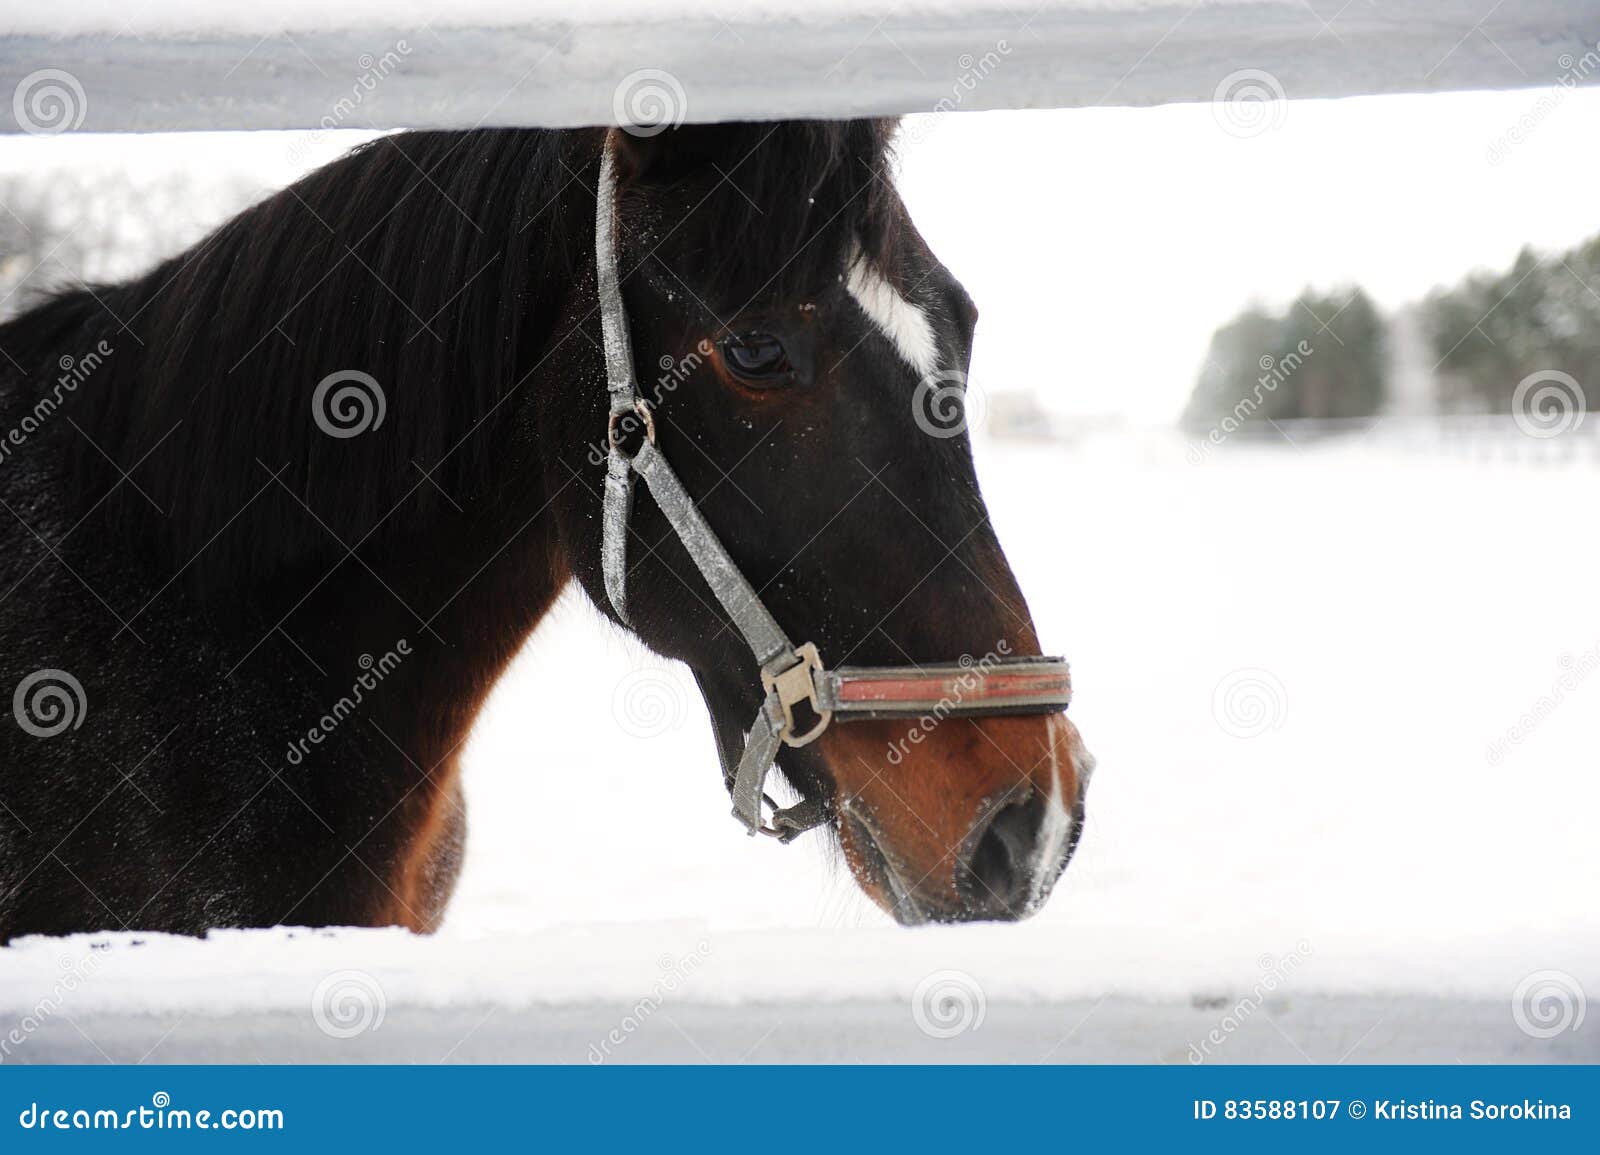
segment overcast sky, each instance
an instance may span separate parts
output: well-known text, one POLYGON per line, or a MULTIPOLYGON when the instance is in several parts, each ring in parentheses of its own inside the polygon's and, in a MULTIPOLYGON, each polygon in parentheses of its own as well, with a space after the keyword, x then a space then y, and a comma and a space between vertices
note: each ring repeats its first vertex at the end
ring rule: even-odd
MULTIPOLYGON (((987 391, 1034 389, 1053 410, 1166 420, 1181 408, 1212 330, 1253 298, 1285 302, 1303 286, 1359 281, 1385 306, 1397 306, 1475 267, 1505 265, 1523 243, 1556 249, 1600 230, 1600 91, 1527 90, 1282 103, 1260 124, 1246 127, 1224 119, 1209 105, 1037 112, 962 113, 909 123, 902 149, 902 188, 925 237, 970 290, 983 310, 972 376, 987 391), (1519 144, 1504 138, 1520 120, 1527 131, 1519 144)), ((233 133, 132 137, 0 137, 0 170, 116 165, 152 174, 178 166, 208 179, 239 171, 267 190, 361 140, 355 133, 233 133)))

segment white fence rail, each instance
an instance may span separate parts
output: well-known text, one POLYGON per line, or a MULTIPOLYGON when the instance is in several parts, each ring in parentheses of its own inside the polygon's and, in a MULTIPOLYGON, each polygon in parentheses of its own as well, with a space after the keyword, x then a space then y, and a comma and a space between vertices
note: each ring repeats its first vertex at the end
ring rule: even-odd
POLYGON ((633 121, 704 121, 1215 100, 1243 130, 1271 113, 1264 99, 1483 88, 1540 87, 1552 95, 1600 76, 1600 0, 1092 0, 827 0, 779 9, 759 0, 616 0, 584 6, 561 0, 461 0, 442 6, 409 0, 344 0, 340 3, 153 0, 131 6, 100 0, 71 0, 65 4, 12 4, 0 16, 0 131, 119 131, 427 126, 461 128, 487 124, 565 126, 633 121))

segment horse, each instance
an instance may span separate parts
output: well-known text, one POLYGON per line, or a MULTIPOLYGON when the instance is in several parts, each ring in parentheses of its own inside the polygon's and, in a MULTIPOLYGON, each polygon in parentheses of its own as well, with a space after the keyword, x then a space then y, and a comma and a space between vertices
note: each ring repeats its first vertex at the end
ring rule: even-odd
POLYGON ((459 754, 485 696, 568 583, 650 650, 688 665, 704 693, 730 789, 764 793, 765 765, 749 787, 732 769, 742 734, 766 734, 778 771, 828 834, 865 893, 902 924, 1022 919, 1041 907, 1079 842, 1091 759, 1057 696, 1038 709, 960 709, 961 690, 1042 655, 1032 617, 987 516, 965 428, 934 428, 917 405, 967 371, 978 308, 917 232, 892 181, 893 120, 676 125, 663 131, 498 129, 382 135, 236 215, 188 250, 127 281, 55 291, 0 327, 0 646, 13 709, 0 720, 0 937, 122 929, 198 935, 217 927, 396 925, 429 933, 445 916, 466 843, 459 754), (688 516, 772 619, 834 664, 891 667, 916 703, 819 728, 814 715, 865 683, 837 677, 821 703, 822 665, 774 667, 740 638, 745 622, 682 525, 688 516), (607 492, 629 490, 607 462, 644 456, 643 417, 654 457, 671 461, 680 504, 652 483, 613 520, 607 492), (651 367, 619 430, 615 365, 651 367), (942 663, 941 698, 928 691, 927 663, 942 663), (602 321, 626 316, 621 346, 602 321))

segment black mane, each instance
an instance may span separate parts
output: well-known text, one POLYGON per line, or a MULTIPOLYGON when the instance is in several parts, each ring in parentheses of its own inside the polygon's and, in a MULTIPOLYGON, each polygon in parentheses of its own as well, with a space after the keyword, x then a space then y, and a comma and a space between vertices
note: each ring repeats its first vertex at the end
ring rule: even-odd
MULTIPOLYGON (((593 197, 602 131, 494 130, 398 133, 369 143, 242 212, 188 251, 123 284, 67 292, 0 327, 0 348, 27 373, 22 390, 8 388, 4 408, 20 415, 52 388, 61 356, 80 359, 103 339, 112 350, 65 403, 51 430, 87 510, 129 469, 137 486, 124 484, 104 503, 103 522, 170 571, 183 565, 201 588, 219 588, 339 554, 371 531, 373 545, 412 533, 447 500, 488 498, 510 455, 532 452, 507 400, 578 326, 599 333, 588 304, 574 308, 574 286, 592 300, 593 197), (355 369, 376 378, 387 399, 383 436, 331 438, 311 419, 311 394, 325 376, 355 369)), ((644 189, 632 204, 652 226, 628 235, 646 248, 672 230, 689 255, 679 275, 702 278, 708 300, 738 304, 810 290, 836 279, 852 240, 877 253, 892 243, 896 201, 881 175, 893 126, 883 121, 688 127, 665 135, 680 171, 653 170, 648 142, 620 136, 644 189), (684 167, 701 141, 711 164, 684 167)))

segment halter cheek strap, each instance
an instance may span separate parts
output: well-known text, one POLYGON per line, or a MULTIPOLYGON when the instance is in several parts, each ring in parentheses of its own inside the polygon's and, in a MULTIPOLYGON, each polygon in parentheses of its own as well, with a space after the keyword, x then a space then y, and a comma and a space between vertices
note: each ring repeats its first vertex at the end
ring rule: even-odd
MULTIPOLYGON (((617 434, 619 422, 633 411, 645 416, 649 412, 637 390, 629 334, 620 289, 614 234, 615 175, 613 151, 609 133, 603 148, 597 195, 596 230, 597 285, 609 400, 607 473, 604 485, 602 555, 604 582, 608 597, 623 623, 629 622, 626 606, 626 536, 632 507, 633 483, 630 460, 620 450, 617 434)), ((653 441, 653 425, 647 427, 653 441)))
POLYGON ((659 449, 651 409, 637 390, 627 319, 621 295, 615 241, 616 178, 612 143, 609 134, 602 154, 597 195, 596 238, 597 283, 609 398, 607 470, 603 493, 601 557, 605 591, 622 622, 627 623, 627 541, 635 480, 641 479, 716 598, 753 653, 760 670, 763 700, 735 763, 735 742, 718 730, 718 748, 736 817, 751 834, 766 833, 785 843, 830 819, 826 805, 811 797, 789 808, 777 809, 763 789, 781 746, 804 746, 818 737, 834 719, 1047 713, 1064 709, 1070 700, 1070 678, 1063 658, 1034 658, 973 665, 970 661, 929 667, 826 668, 814 644, 793 644, 711 529, 659 449), (618 427, 632 415, 643 421, 645 441, 631 457, 622 445, 618 427), (814 719, 802 728, 795 708, 805 705, 814 719), (763 804, 773 807, 770 822, 763 821, 763 804))

